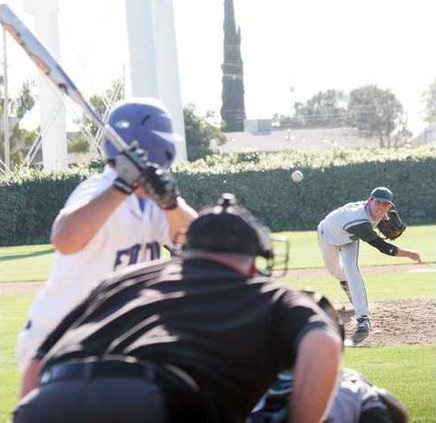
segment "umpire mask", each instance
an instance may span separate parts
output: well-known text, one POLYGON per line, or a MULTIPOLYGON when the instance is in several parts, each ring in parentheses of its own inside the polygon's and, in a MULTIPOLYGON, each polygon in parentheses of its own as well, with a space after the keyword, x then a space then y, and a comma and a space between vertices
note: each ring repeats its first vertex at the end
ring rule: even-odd
MULTIPOLYGON (((223 193, 215 206, 206 208, 200 212, 198 218, 193 221, 187 231, 186 249, 199 249, 207 251, 245 254, 254 257, 262 257, 266 262, 263 271, 267 274, 271 274, 272 270, 278 265, 272 246, 273 242, 269 229, 263 225, 246 209, 238 205, 235 196, 229 193, 223 193)), ((287 240, 280 262, 282 270, 287 268, 288 256, 287 240)))

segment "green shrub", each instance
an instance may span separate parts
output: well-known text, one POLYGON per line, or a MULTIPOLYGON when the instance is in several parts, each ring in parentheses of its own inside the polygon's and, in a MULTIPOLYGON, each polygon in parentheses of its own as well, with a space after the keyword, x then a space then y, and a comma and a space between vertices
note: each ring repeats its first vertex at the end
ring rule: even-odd
MULTIPOLYGON (((184 197, 196 209, 215 202, 222 192, 234 192, 240 202, 275 231, 313 229, 326 213, 347 202, 364 200, 375 186, 384 185, 393 190, 395 203, 407 224, 427 224, 436 222, 436 149, 427 147, 412 150, 408 149, 389 150, 369 149, 351 150, 333 149, 323 153, 300 152, 266 153, 242 153, 225 156, 212 155, 198 161, 180 163, 174 166, 174 173, 184 197), (304 180, 298 184, 291 181, 291 172, 297 168, 304 172, 304 180)), ((92 167, 51 173, 40 171, 21 170, 12 177, 0 179, 0 233, 1 245, 14 245, 47 242, 52 221, 70 193, 80 181, 97 171, 101 164, 94 163, 92 167)))
POLYGON ((63 206, 67 197, 80 181, 89 176, 90 172, 82 167, 65 171, 48 172, 32 169, 21 169, 11 177, 3 179, 0 183, 0 235, 1 245, 8 245, 35 244, 48 242, 52 223, 57 213, 63 206))

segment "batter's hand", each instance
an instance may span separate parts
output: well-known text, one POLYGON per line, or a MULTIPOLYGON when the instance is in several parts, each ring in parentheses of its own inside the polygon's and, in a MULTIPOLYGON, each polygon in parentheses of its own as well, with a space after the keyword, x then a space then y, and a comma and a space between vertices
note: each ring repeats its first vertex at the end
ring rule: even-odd
POLYGON ((129 149, 122 152, 115 157, 115 169, 118 176, 115 180, 113 186, 120 191, 130 196, 139 185, 139 180, 144 171, 149 164, 145 151, 138 148, 138 142, 134 142, 130 145, 129 149))
POLYGON ((179 196, 179 191, 176 183, 169 171, 155 164, 149 164, 143 171, 140 180, 140 184, 147 196, 158 204, 159 207, 164 210, 171 210, 176 208, 178 204, 177 199, 179 196))

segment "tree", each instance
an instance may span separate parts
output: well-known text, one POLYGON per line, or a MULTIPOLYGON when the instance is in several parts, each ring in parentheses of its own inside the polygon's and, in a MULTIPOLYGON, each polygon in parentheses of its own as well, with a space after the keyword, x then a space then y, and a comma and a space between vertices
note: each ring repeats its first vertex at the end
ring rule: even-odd
POLYGON ((371 137, 376 136, 379 141, 379 146, 389 148, 393 146, 392 135, 396 128, 404 121, 403 110, 402 106, 393 93, 388 90, 384 90, 380 89, 373 84, 352 90, 349 97, 348 107, 351 125, 357 128, 365 135, 371 137))
MULTIPOLYGON (((89 99, 91 103, 102 117, 106 117, 109 108, 116 102, 124 98, 124 85, 123 81, 117 79, 112 81, 109 89, 105 90, 104 93, 92 95, 89 99)), ((85 132, 91 134, 92 137, 97 137, 99 133, 99 129, 94 122, 89 119, 86 115, 83 115, 83 123, 81 127, 85 132)))
MULTIPOLYGON (((83 114, 82 119, 78 124, 81 133, 76 134, 73 139, 69 142, 68 149, 69 152, 88 152, 91 143, 96 142, 99 146, 103 133, 92 120, 85 114, 83 114)), ((106 118, 110 108, 114 103, 124 98, 124 81, 117 79, 112 81, 110 87, 102 93, 92 95, 89 100, 93 106, 104 119, 106 118)))
MULTIPOLYGON (((37 136, 38 131, 28 131, 19 127, 19 123, 26 113, 32 109, 35 103, 33 92, 35 85, 34 81, 27 81, 23 83, 19 93, 16 98, 9 99, 8 106, 8 111, 10 130, 10 154, 11 168, 23 162, 26 155, 37 136)), ((4 79, 0 77, 0 108, 1 118, 2 120, 5 112, 4 85, 4 79)), ((4 134, 2 130, 0 133, 0 160, 5 161, 4 148, 4 134)))
POLYGON ((212 153, 210 146, 211 142, 214 141, 221 145, 226 142, 226 137, 217 127, 209 123, 206 118, 200 117, 196 114, 196 110, 193 105, 189 105, 184 108, 184 118, 187 154, 189 160, 191 161, 199 159, 212 153))
POLYGON ((340 127, 346 125, 347 115, 347 109, 346 111, 347 102, 346 95, 340 90, 330 89, 324 92, 320 92, 314 96, 304 104, 295 104, 296 112, 295 121, 296 123, 306 127, 340 127))
POLYGON ((222 102, 221 115, 223 124, 222 129, 227 132, 239 132, 244 130, 245 112, 243 73, 243 65, 240 48, 241 40, 241 32, 239 27, 236 27, 234 13, 233 0, 224 0, 224 62, 222 66, 223 75, 222 80, 222 102))
POLYGON ((20 121, 26 113, 32 109, 35 104, 35 101, 31 90, 35 87, 34 81, 25 81, 22 86, 20 92, 19 96, 12 103, 12 112, 20 121))
POLYGON ((424 92, 423 94, 423 98, 425 109, 425 120, 429 125, 436 124, 436 77, 434 80, 424 92))

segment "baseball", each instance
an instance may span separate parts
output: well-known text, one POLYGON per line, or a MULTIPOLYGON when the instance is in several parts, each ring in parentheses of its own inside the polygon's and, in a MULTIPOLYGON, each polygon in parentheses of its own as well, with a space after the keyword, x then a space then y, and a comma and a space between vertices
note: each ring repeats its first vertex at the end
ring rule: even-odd
POLYGON ((291 175, 291 178, 293 182, 298 183, 302 181, 304 177, 303 173, 299 170, 295 170, 291 175))

